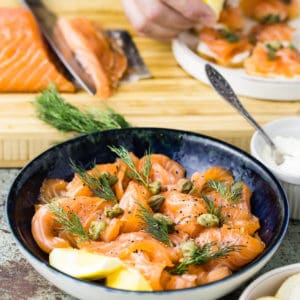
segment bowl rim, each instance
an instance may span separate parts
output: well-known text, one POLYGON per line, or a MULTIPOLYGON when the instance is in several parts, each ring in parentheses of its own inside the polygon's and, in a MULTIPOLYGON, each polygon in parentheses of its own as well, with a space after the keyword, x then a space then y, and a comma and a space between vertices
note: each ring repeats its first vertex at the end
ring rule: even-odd
POLYGON ((254 290, 258 284, 262 283, 267 280, 271 279, 271 278, 279 273, 286 271, 294 270, 298 270, 300 274, 300 263, 293 263, 295 264, 291 264, 278 267, 267 272, 261 275, 254 280, 254 281, 249 284, 240 296, 239 300, 246 300, 246 297, 248 297, 250 292, 254 290))
MULTIPOLYGON (((298 185, 299 187, 300 183, 300 176, 295 176, 283 171, 279 171, 271 165, 266 163, 262 156, 256 151, 256 147, 258 143, 258 138, 261 134, 256 130, 253 134, 250 140, 250 150, 252 155, 266 166, 281 180, 290 184, 298 185)), ((297 121, 300 122, 300 116, 293 116, 289 117, 279 118, 266 123, 262 126, 263 128, 264 129, 268 131, 269 128, 273 126, 280 125, 281 123, 290 122, 288 121, 293 122, 297 121)), ((271 131, 269 132, 272 132, 272 128, 271 131)))
POLYGON ((286 233, 288 226, 290 212, 287 197, 281 183, 273 174, 270 170, 257 159, 245 151, 233 145, 213 137, 191 131, 174 129, 159 127, 127 127, 129 128, 110 129, 87 134, 79 135, 61 142, 47 149, 31 160, 21 169, 12 183, 6 196, 5 207, 6 220, 9 228, 16 243, 21 250, 21 252, 25 252, 32 260, 39 264, 47 267, 58 276, 66 277, 80 285, 87 286, 93 285, 109 292, 121 292, 140 295, 145 294, 164 295, 168 294, 181 293, 188 291, 205 289, 212 286, 217 286, 223 283, 234 279, 253 269, 271 255, 275 253, 282 241, 286 233), (40 159, 49 152, 58 147, 73 143, 75 140, 85 139, 89 136, 97 135, 102 133, 107 134, 122 131, 133 131, 162 131, 173 132, 177 134, 184 134, 190 136, 195 136, 198 138, 206 139, 227 149, 237 154, 243 155, 248 159, 256 164, 266 172, 276 185, 282 197, 284 213, 282 228, 278 235, 279 237, 277 241, 261 256, 251 262, 240 270, 233 274, 220 280, 203 285, 183 289, 160 291, 135 291, 112 288, 90 281, 81 280, 64 273, 56 269, 34 255, 27 247, 19 237, 11 223, 11 219, 9 215, 9 204, 10 200, 13 196, 13 190, 23 175, 23 172, 27 170, 35 161, 40 159))

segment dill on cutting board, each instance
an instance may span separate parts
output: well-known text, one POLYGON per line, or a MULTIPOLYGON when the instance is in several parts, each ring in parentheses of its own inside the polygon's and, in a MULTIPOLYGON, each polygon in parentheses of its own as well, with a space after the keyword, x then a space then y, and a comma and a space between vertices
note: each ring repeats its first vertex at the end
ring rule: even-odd
POLYGON ((89 111, 82 111, 69 103, 61 96, 53 84, 49 88, 41 92, 34 103, 38 118, 60 130, 67 132, 76 132, 81 134, 86 133, 90 133, 102 130, 124 128, 130 126, 124 117, 109 108, 105 109, 106 110, 93 109, 89 111))

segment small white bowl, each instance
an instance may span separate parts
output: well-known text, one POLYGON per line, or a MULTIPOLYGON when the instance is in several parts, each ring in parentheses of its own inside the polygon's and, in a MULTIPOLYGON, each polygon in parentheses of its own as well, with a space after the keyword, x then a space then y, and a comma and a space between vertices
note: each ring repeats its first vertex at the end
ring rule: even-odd
POLYGON ((274 296, 281 285, 287 278, 297 273, 300 273, 300 263, 289 265, 277 268, 266 273, 259 277, 255 280, 244 290, 239 299, 240 300, 255 300, 260 297, 267 296, 274 296))
MULTIPOLYGON (((260 134, 256 131, 252 137, 250 145, 251 153, 255 157, 268 167, 281 181, 287 195, 290 207, 290 217, 293 219, 300 219, 300 169, 297 170, 297 174, 291 174, 285 171, 280 169, 273 162, 273 164, 266 160, 263 154, 264 148, 266 147, 266 143, 260 134)), ((278 119, 264 125, 263 127, 268 134, 273 138, 277 136, 292 137, 300 139, 300 117, 288 117, 286 118, 278 119)))

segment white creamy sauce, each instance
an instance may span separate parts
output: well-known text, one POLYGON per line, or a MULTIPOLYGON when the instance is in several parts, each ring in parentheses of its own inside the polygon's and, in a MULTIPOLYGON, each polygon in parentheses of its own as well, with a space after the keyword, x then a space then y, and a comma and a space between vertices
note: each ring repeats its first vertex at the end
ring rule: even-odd
POLYGON ((262 158, 264 162, 275 170, 276 170, 280 173, 281 172, 286 174, 290 176, 295 176, 300 177, 300 137, 296 138, 297 137, 290 137, 276 136, 273 140, 275 144, 278 148, 284 155, 284 161, 281 165, 277 165, 272 158, 270 146, 266 145, 263 149, 262 154, 262 158))

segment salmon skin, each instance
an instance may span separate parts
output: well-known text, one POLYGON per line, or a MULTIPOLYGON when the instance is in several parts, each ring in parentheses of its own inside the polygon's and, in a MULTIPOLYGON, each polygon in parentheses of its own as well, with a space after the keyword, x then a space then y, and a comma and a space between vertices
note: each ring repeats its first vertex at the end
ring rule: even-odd
POLYGON ((85 18, 61 19, 45 7, 42 1, 26 0, 20 1, 29 9, 30 9, 37 19, 44 35, 52 48, 66 68, 79 84, 84 89, 92 95, 96 95, 104 99, 110 96, 118 84, 121 78, 125 81, 133 81, 142 78, 147 78, 152 77, 140 56, 128 32, 121 30, 114 30, 104 31, 99 25, 92 22, 85 18))
POLYGON ((74 85, 62 75, 52 61, 41 35, 37 24, 33 16, 28 10, 21 8, 0 8, 0 92, 33 92, 40 91, 47 88, 50 83, 55 84, 58 90, 62 92, 74 92, 74 85))
POLYGON ((204 171, 194 173, 190 179, 186 178, 184 167, 166 155, 160 154, 152 154, 139 158, 132 153, 129 153, 136 172, 142 176, 148 164, 147 181, 151 184, 160 182, 161 189, 154 192, 150 187, 132 175, 130 166, 118 158, 115 162, 99 164, 85 173, 95 177, 105 173, 117 179, 111 183, 111 188, 116 197, 116 202, 103 199, 97 196, 93 186, 87 186, 80 174, 75 174, 70 183, 59 179, 45 179, 40 190, 39 201, 32 222, 32 234, 39 247, 48 254, 55 248, 79 248, 90 252, 119 258, 127 266, 134 268, 141 273, 155 291, 181 289, 202 285, 225 278, 251 262, 264 251, 265 245, 256 232, 260 227, 259 219, 251 213, 251 191, 245 182, 236 182, 231 172, 220 166, 214 166, 204 171), (200 263, 192 263, 181 273, 175 273, 171 271, 180 265, 185 259, 191 245, 195 247, 210 247, 211 251, 218 251, 219 247, 235 246, 234 250, 226 255, 200 263), (57 221, 56 214, 51 207, 53 203, 60 206, 65 215, 77 216, 87 239, 83 239, 57 221), (158 217, 166 219, 174 229, 166 232, 169 242, 160 239, 160 235, 152 234, 160 225, 156 223, 150 232, 146 227, 158 217), (218 223, 211 224, 198 220, 208 215, 218 217, 218 223), (88 235, 98 222, 106 224, 97 235, 88 235), (148 215, 146 223, 141 216, 141 206, 148 215), (118 213, 112 215, 106 213, 115 211, 117 206, 118 213), (189 182, 189 189, 185 184, 189 182))

